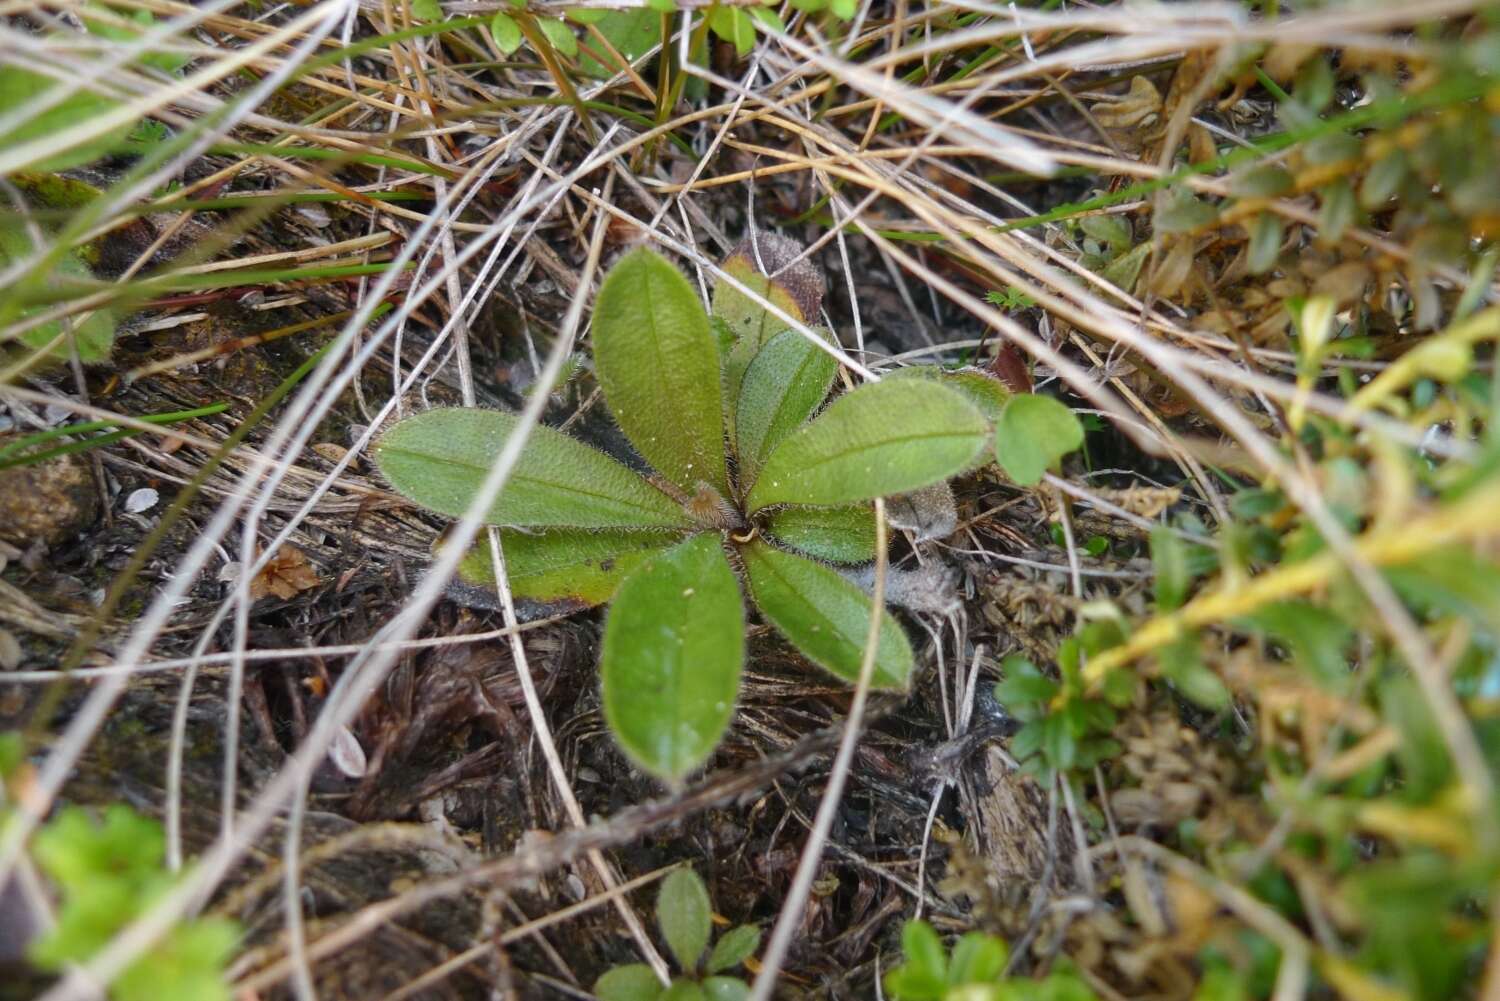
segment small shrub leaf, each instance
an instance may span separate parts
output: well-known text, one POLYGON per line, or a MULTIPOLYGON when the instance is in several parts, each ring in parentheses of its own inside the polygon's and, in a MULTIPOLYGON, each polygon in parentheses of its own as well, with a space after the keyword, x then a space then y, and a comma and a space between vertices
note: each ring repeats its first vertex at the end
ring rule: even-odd
POLYGON ((942 943, 936 932, 925 921, 913 920, 904 925, 902 935, 904 962, 889 972, 886 981, 887 992, 902 1001, 941 1001, 948 986, 948 963, 942 943))
POLYGON ((786 438, 769 456, 746 502, 751 512, 775 504, 838 505, 912 491, 963 472, 984 448, 988 427, 982 415, 957 392, 937 384, 901 380, 865 385, 839 398, 816 419, 786 438))
POLYGON ((720 937, 714 946, 706 965, 706 971, 712 974, 721 973, 741 964, 758 949, 761 939, 761 930, 755 925, 741 925, 733 928, 720 937))
POLYGON ((663 880, 658 897, 656 913, 663 935, 682 969, 688 972, 694 971, 708 944, 712 929, 712 908, 704 881, 691 869, 684 868, 674 871, 663 880))
POLYGON ((608 971, 597 980, 593 989, 599 1001, 658 1001, 665 990, 651 968, 643 962, 617 967, 608 971))
POLYGON ((706 995, 703 987, 693 981, 679 978, 661 994, 661 1001, 705 1001, 706 995))
MULTIPOLYGON (((858 678, 871 611, 871 597, 828 567, 755 541, 742 550, 751 594, 759 610, 808 659, 850 683, 858 678)), ((881 688, 905 689, 914 657, 905 633, 892 616, 883 609, 873 684, 881 688)))
POLYGON ((836 361, 796 331, 786 330, 767 341, 746 370, 735 411, 735 430, 741 488, 748 489, 769 453, 812 415, 827 396, 837 370, 836 361))
MULTIPOLYGON (((553 429, 539 426, 533 431, 504 489, 485 517, 488 524, 519 527, 632 528, 686 528, 691 524, 677 503, 616 460, 553 429)), ((453 518, 462 516, 519 420, 514 414, 475 409, 441 408, 419 413, 392 426, 377 443, 373 452, 380 471, 397 491, 421 506, 453 518)))
POLYGON ((676 780, 705 763, 733 716, 744 652, 743 608, 738 583, 714 534, 705 532, 645 562, 620 583, 606 621, 601 662, 604 713, 610 729, 626 754, 643 769, 659 777, 676 780))
POLYGON ((703 480, 728 497, 718 351, 696 291, 676 267, 650 249, 640 248, 625 256, 608 272, 597 298, 593 323, 594 355, 599 382, 617 422, 639 452, 658 472, 690 493, 703 480))
MULTIPOLYGON (((506 559, 507 574, 514 597, 543 602, 560 602, 573 607, 589 607, 608 602, 624 577, 647 559, 681 541, 679 536, 658 532, 561 528, 535 533, 506 531, 502 543, 506 559)), ((492 557, 484 537, 468 550, 459 566, 458 575, 465 583, 493 590, 495 583, 492 557)))
POLYGON ((1050 397, 1028 394, 1018 394, 1008 403, 996 431, 996 454, 1006 473, 1019 485, 1033 486, 1040 482, 1044 473, 1055 466, 1062 457, 1082 445, 1084 435, 1082 425, 1074 414, 1062 403, 1050 397))
POLYGON ((832 563, 853 564, 864 563, 876 558, 876 536, 873 507, 866 505, 815 508, 791 506, 774 511, 767 520, 766 528, 769 534, 778 541, 809 556, 832 563))

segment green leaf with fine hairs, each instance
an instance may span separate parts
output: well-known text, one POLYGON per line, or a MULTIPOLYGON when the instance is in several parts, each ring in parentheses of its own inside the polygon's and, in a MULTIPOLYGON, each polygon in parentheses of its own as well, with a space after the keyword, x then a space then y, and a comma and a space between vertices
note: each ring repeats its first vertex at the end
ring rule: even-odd
POLYGON ((739 461, 738 474, 742 491, 754 483, 756 474, 772 450, 811 416, 826 398, 837 370, 837 362, 796 331, 786 330, 767 341, 747 368, 740 389, 734 415, 734 433, 739 461))
POLYGON ((863 386, 837 399, 817 418, 788 437, 770 454, 746 501, 751 512, 775 504, 839 505, 912 491, 963 472, 985 447, 989 428, 983 416, 955 390, 927 381, 899 380, 863 386))
POLYGON ((741 964, 753 954, 759 946, 761 939, 761 930, 753 925, 740 925, 731 929, 719 938, 715 945, 706 964, 706 971, 711 974, 721 973, 741 964))
MULTIPOLYGON (((507 483, 485 516, 488 524, 518 527, 631 528, 686 528, 692 525, 677 503, 616 460, 549 427, 535 427, 507 483)), ((374 446, 375 463, 394 489, 421 506, 451 517, 462 517, 517 425, 517 415, 479 409, 439 408, 409 417, 387 430, 374 446)))
POLYGON ((594 994, 601 1001, 658 1001, 665 989, 649 966, 641 962, 618 967, 608 971, 594 983, 594 994))
MULTIPOLYGON (((82 362, 91 364, 107 360, 112 350, 116 327, 114 313, 105 307, 92 311, 72 324, 71 340, 82 362)), ((77 250, 69 250, 46 278, 46 287, 53 292, 77 291, 80 296, 91 290, 92 274, 77 250)), ((29 349, 40 350, 57 340, 48 353, 53 360, 64 361, 70 358, 70 340, 63 333, 62 321, 54 320, 37 326, 21 334, 18 343, 29 349)), ((25 261, 37 250, 23 226, 0 224, 0 265, 25 261)), ((49 308, 48 303, 21 309, 22 316, 49 308)), ((4 347, 0 344, 0 360, 5 356, 4 347)))
POLYGON ((596 301, 593 323, 594 356, 598 378, 615 420, 643 457, 660 473, 692 494, 698 482, 706 482, 728 497, 723 414, 718 351, 696 291, 676 267, 650 249, 640 248, 623 257, 607 274, 596 301))
POLYGON ((873 509, 869 504, 819 508, 791 506, 774 511, 767 520, 766 531, 774 539, 809 556, 832 563, 853 564, 864 563, 874 559, 876 554, 876 534, 873 509))
MULTIPOLYGON (((647 559, 681 541, 680 535, 654 531, 600 530, 562 528, 533 533, 506 530, 502 539, 508 578, 514 597, 543 602, 558 602, 577 607, 590 607, 608 602, 624 577, 647 559)), ((461 560, 457 574, 466 583, 491 590, 495 587, 494 565, 487 541, 482 535, 461 560)))
POLYGON ((1064 455, 1083 445, 1084 431, 1078 418, 1061 402, 1049 397, 1032 394, 1017 394, 1007 405, 996 430, 996 454, 1006 473, 1020 486, 1035 486, 1049 469, 1054 468, 1064 455))
POLYGON ((712 908, 704 881, 691 868, 676 869, 664 879, 658 896, 656 910, 658 922, 664 936, 681 969, 690 973, 696 969, 699 960, 707 947, 712 928, 712 908))
MULTIPOLYGON (((872 608, 871 597, 827 566, 757 541, 742 549, 752 599, 768 621, 811 661, 852 683, 858 679, 872 608)), ((872 684, 877 688, 905 689, 912 668, 913 654, 903 629, 888 612, 882 609, 872 684)))
POLYGON ((937 366, 920 365, 900 368, 884 375, 883 382, 895 379, 924 379, 938 382, 961 393, 992 425, 997 423, 1006 404, 1013 394, 999 379, 978 368, 943 369, 937 366))
MULTIPOLYGON (((734 248, 721 266, 726 274, 791 317, 803 323, 811 323, 818 316, 824 292, 823 273, 809 261, 798 258, 804 248, 796 240, 769 232, 756 232, 734 248)), ((722 279, 716 279, 712 296, 712 313, 724 320, 738 338, 750 340, 751 357, 767 339, 787 328, 787 321, 771 314, 761 302, 722 279)))
POLYGON ((606 623, 601 661, 604 716, 624 753, 647 772, 674 781, 703 765, 727 728, 733 715, 744 652, 744 619, 739 585, 715 534, 705 532, 642 564, 623 581, 615 595, 606 623))
MULTIPOLYGON (((113 111, 119 106, 119 102, 84 89, 76 92, 44 111, 27 117, 0 135, 0 148, 13 149, 31 141, 69 129, 113 111)), ((65 84, 46 75, 17 66, 0 66, 0 117, 6 117, 38 101, 44 93, 65 84)), ((133 126, 127 123, 91 137, 67 150, 26 165, 29 171, 54 172, 89 163, 107 154, 125 140, 133 126)))

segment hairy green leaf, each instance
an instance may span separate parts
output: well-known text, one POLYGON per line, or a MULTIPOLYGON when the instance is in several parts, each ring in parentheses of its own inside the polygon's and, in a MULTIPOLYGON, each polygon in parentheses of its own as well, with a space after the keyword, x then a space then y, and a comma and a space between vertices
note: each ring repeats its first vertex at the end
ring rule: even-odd
POLYGON ((1060 458, 1083 444, 1083 428, 1075 415, 1062 403, 1050 397, 1028 394, 1014 396, 1006 407, 996 431, 996 453, 1000 463, 1012 480, 1023 486, 1033 486, 1040 482, 1044 473, 1055 466, 1060 458))
MULTIPOLYGON (((489 524, 518 527, 638 528, 687 528, 691 524, 679 505, 616 460, 551 428, 536 426, 504 489, 485 516, 489 524)), ((475 409, 441 408, 415 415, 392 426, 375 444, 374 455, 378 468, 396 490, 423 507, 455 518, 463 515, 519 420, 514 414, 475 409)))
POLYGON ((738 472, 741 490, 746 490, 754 483, 756 474, 772 450, 811 416, 827 396, 837 370, 836 361, 796 331, 786 330, 767 341, 747 368, 740 387, 734 415, 734 433, 739 461, 738 472))
MULTIPOLYGON (((734 279, 800 322, 811 323, 818 315, 824 291, 822 272, 806 260, 798 260, 802 247, 797 241, 774 233, 757 232, 737 245, 724 262, 723 270, 734 279)), ((788 327, 786 321, 774 316, 759 302, 721 279, 716 281, 712 296, 712 312, 726 322, 739 339, 750 339, 751 357, 767 339, 788 327)))
POLYGON ((924 379, 938 382, 961 393, 992 425, 998 422, 1006 404, 1013 394, 999 379, 978 368, 968 367, 956 369, 944 369, 937 366, 919 365, 904 367, 885 374, 884 381, 895 379, 924 379))
POLYGON ((775 504, 837 505, 912 491, 962 472, 985 446, 988 426, 982 415, 961 394, 944 386, 923 381, 899 380, 863 386, 837 399, 820 416, 785 439, 769 456, 746 501, 751 512, 775 504))
MULTIPOLYGON (((115 110, 118 102, 85 89, 77 91, 48 109, 18 123, 8 131, 0 134, 0 148, 13 149, 31 141, 69 129, 115 110)), ((46 92, 63 84, 45 75, 13 65, 0 67, 0 115, 7 116, 34 103, 46 92)), ((133 126, 126 124, 106 131, 82 142, 65 151, 26 165, 31 171, 54 172, 89 163, 105 155, 124 141, 133 126)))
POLYGON ((614 968, 605 973, 595 982, 594 993, 600 1001, 658 1001, 665 989, 649 966, 643 963, 637 963, 614 968))
MULTIPOLYGON (((97 309, 72 322, 71 340, 82 362, 91 364, 108 360, 113 344, 116 324, 113 312, 108 309, 97 309)), ((69 250, 45 280, 47 287, 55 292, 77 290, 80 295, 88 290, 92 274, 77 250, 69 250)), ((62 322, 54 320, 37 326, 20 335, 19 342, 27 348, 40 350, 58 340, 48 353, 56 361, 70 358, 69 338, 59 336, 63 331, 62 322)), ((37 251, 25 229, 18 225, 0 225, 0 264, 8 264, 27 259, 37 251)), ((23 308, 21 316, 47 309, 47 305, 23 308)))
POLYGON ((712 928, 712 909, 706 887, 695 871, 685 868, 675 870, 663 880, 657 900, 656 915, 663 935, 682 969, 687 972, 694 971, 708 944, 712 928))
MULTIPOLYGON (((763 615, 810 660, 851 683, 858 678, 871 612, 871 597, 828 567, 760 542, 753 542, 742 549, 751 595, 763 615)), ((912 668, 913 654, 904 631, 889 613, 882 609, 873 685, 883 688, 905 688, 912 668)))
MULTIPOLYGON (((609 601, 625 576, 650 557, 663 552, 681 540, 679 535, 653 531, 597 530, 562 528, 535 533, 507 530, 502 539, 508 577, 514 597, 544 602, 559 602, 588 608, 609 601)), ((493 557, 483 536, 464 556, 458 568, 459 577, 467 584, 494 589, 493 557)))
POLYGON ((868 562, 876 557, 876 534, 873 509, 869 504, 818 508, 791 506, 774 511, 767 521, 766 530, 774 539, 810 556, 833 563, 854 564, 868 562))
POLYGON ((754 954, 761 941, 761 930, 753 925, 740 925, 731 929, 718 939, 706 964, 706 970, 710 973, 721 973, 740 964, 754 954))
POLYGON ((732 719, 744 653, 743 608, 737 580, 724 555, 717 535, 705 532, 644 563, 623 581, 616 594, 606 623, 601 660, 604 714, 610 729, 628 756, 645 770, 673 781, 704 764, 732 719))
POLYGON ((705 313, 692 286, 672 264, 647 248, 640 248, 623 257, 609 272, 596 299, 593 330, 596 371, 606 399, 621 428, 643 457, 660 473, 691 493, 701 480, 728 497, 722 401, 718 354, 705 313))

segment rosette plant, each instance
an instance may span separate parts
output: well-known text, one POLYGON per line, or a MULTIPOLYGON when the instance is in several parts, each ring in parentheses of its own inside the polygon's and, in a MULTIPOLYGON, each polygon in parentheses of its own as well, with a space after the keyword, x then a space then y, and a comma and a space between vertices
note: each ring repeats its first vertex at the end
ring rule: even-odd
MULTIPOLYGON (((667 260, 644 247, 626 254, 605 276, 594 307, 592 333, 594 371, 613 418, 651 471, 643 474, 588 444, 545 426, 535 428, 509 481, 487 513, 487 523, 500 527, 509 583, 515 597, 582 607, 608 603, 601 657, 603 710, 608 726, 627 756, 652 774, 674 781, 703 765, 732 721, 745 653, 745 600, 811 662, 847 681, 857 679, 872 609, 870 597, 834 568, 870 562, 877 554, 873 499, 928 488, 983 462, 1002 388, 984 375, 927 369, 859 386, 827 402, 838 369, 835 358, 726 282, 715 288, 711 318, 690 282, 667 260)), ((462 515, 516 425, 516 416, 489 409, 428 410, 392 425, 374 447, 377 464, 394 488, 421 506, 452 517, 462 515)), ((817 317, 822 281, 810 266, 798 263, 772 281, 757 265, 796 258, 793 241, 763 236, 731 255, 725 270, 801 321, 817 317)), ((907 686, 914 656, 902 626, 882 608, 873 683, 889 690, 907 686)), ((483 541, 464 558, 460 573, 469 583, 494 585, 491 555, 483 541)))

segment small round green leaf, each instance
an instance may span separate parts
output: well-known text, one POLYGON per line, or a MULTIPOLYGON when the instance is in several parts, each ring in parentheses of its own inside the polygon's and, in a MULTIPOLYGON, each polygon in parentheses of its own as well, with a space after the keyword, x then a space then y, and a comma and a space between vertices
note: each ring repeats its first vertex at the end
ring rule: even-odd
POLYGON ((571 58, 577 56, 579 50, 577 38, 572 29, 566 22, 559 18, 537 17, 536 22, 538 27, 542 34, 553 47, 563 54, 571 58))
POLYGON ((703 765, 732 720, 744 653, 744 618, 739 586, 715 534, 705 532, 644 563, 621 582, 606 622, 601 661, 604 715, 609 728, 626 754, 647 772, 674 781, 703 765))
POLYGON ((445 16, 439 0, 410 0, 410 8, 413 17, 422 21, 435 22, 443 20, 445 16))
POLYGON ((1033 486, 1040 482, 1045 472, 1054 467, 1063 456, 1082 446, 1084 434, 1082 426, 1075 415, 1062 403, 1050 397, 1028 394, 1020 394, 1012 398, 1005 408, 996 431, 996 453, 1001 465, 1013 481, 1024 486, 1033 486))
POLYGON ((725 496, 729 496, 725 455, 723 413, 718 351, 696 291, 676 267, 650 249, 640 248, 626 255, 610 269, 597 298, 593 322, 594 356, 599 383, 616 421, 639 452, 662 475, 692 494, 699 482, 707 482, 725 496))
POLYGON ((704 980, 702 984, 704 993, 709 1001, 747 1001, 750 996, 750 989, 744 981, 736 977, 712 976, 704 980))
MULTIPOLYGON (((614 459, 549 427, 535 427, 505 487, 486 515, 487 524, 520 527, 629 528, 688 528, 692 524, 676 502, 614 459)), ((517 425, 517 415, 471 408, 439 408, 409 417, 389 428, 374 446, 375 463, 394 489, 419 505, 451 517, 462 517, 517 425)))
POLYGON ((688 972, 694 971, 708 943, 712 928, 712 908, 704 881, 691 869, 678 869, 668 875, 662 884, 657 901, 657 918, 664 937, 682 969, 688 972))
POLYGON ((742 8, 735 6, 716 5, 710 8, 708 23, 711 31, 718 37, 734 45, 738 56, 744 57, 753 49, 755 33, 754 24, 751 18, 742 8))
POLYGON ((501 12, 495 14, 490 24, 491 34, 498 49, 507 56, 513 54, 523 45, 524 37, 517 22, 507 14, 501 12))
POLYGON ((614 968, 605 973, 594 985, 594 993, 600 1001, 658 1001, 665 990, 651 968, 645 964, 639 963, 614 968))
POLYGON ((706 965, 707 973, 721 973, 742 963, 753 954, 759 946, 761 938, 761 930, 755 925, 740 925, 729 930, 716 942, 706 965))
POLYGON ((661 995, 661 1001, 706 1001, 706 996, 703 988, 697 983, 687 979, 679 978, 661 995))
MULTIPOLYGON (((810 660, 848 682, 858 680, 871 613, 871 597, 828 567, 757 541, 742 549, 751 596, 766 619, 810 660)), ((882 609, 873 683, 878 688, 905 689, 913 664, 913 653, 903 629, 888 612, 882 609)))
POLYGON ((876 557, 876 535, 873 507, 865 505, 815 508, 792 506, 774 511, 766 521, 766 530, 770 536, 789 547, 820 560, 843 564, 867 563, 876 557))
POLYGON ((989 429, 983 415, 954 390, 926 380, 896 380, 863 386, 839 398, 812 422, 790 435, 771 453, 746 501, 751 511, 778 504, 839 505, 912 491, 961 473, 984 448, 989 429))

